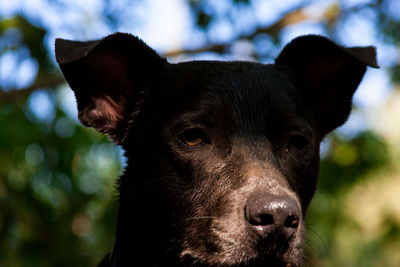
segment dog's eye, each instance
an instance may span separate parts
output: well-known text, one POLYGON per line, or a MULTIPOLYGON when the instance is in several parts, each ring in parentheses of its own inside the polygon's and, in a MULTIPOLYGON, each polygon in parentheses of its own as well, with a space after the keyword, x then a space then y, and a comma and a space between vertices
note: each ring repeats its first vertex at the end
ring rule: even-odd
POLYGON ((178 136, 181 141, 185 144, 192 147, 204 144, 207 140, 207 138, 203 131, 201 129, 193 128, 194 129, 190 129, 182 133, 178 136))
POLYGON ((293 149, 299 151, 301 151, 308 147, 310 143, 308 138, 302 135, 298 134, 296 134, 291 137, 288 143, 288 149, 293 149))

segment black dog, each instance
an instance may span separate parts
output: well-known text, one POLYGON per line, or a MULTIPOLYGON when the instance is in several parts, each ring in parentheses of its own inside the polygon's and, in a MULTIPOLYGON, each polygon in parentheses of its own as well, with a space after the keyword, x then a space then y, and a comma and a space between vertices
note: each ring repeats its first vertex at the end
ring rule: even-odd
POLYGON ((170 64, 138 38, 127 34, 117 33, 98 41, 80 42, 57 39, 56 44, 56 57, 64 75, 75 93, 81 122, 108 135, 125 150, 128 163, 125 172, 119 180, 120 203, 116 241, 113 252, 102 262, 104 266, 301 266, 304 241, 304 216, 316 188, 319 170, 319 145, 325 135, 345 122, 350 113, 352 97, 368 66, 377 67, 374 47, 360 47, 344 48, 323 37, 310 35, 297 38, 286 46, 273 64, 268 65, 246 62, 195 61, 176 64, 170 64))

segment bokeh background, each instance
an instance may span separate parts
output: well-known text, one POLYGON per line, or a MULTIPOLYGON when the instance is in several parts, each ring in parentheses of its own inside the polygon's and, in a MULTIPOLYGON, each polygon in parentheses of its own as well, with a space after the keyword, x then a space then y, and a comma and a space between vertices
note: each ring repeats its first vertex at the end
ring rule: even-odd
POLYGON ((298 35, 313 33, 326 35, 343 45, 373 45, 377 47, 381 69, 369 69, 354 98, 354 111, 347 123, 327 138, 322 145, 322 168, 318 191, 311 205, 307 219, 307 245, 305 266, 386 266, 391 267, 400 266, 400 5, 399 0, 275 0, 112 0, 0 0, 0 266, 94 266, 112 247, 116 225, 117 197, 114 180, 121 173, 124 163, 121 150, 92 129, 81 127, 77 119, 76 105, 71 90, 63 80, 54 60, 54 39, 58 37, 80 40, 97 39, 115 31, 129 32, 139 36, 172 62, 195 59, 248 60, 271 63, 285 43, 298 35))

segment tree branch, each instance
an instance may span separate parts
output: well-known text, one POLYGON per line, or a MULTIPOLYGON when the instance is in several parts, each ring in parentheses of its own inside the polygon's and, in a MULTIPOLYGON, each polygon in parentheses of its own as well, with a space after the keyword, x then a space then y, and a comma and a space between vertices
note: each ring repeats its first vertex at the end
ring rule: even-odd
POLYGON ((0 90, 0 105, 8 103, 15 102, 18 100, 27 98, 29 94, 33 92, 34 90, 42 88, 53 88, 65 81, 63 77, 56 75, 52 76, 46 76, 38 78, 36 80, 32 85, 22 89, 14 89, 5 92, 0 90))
MULTIPOLYGON (((255 30, 252 34, 239 36, 235 40, 248 39, 252 39, 259 34, 264 34, 275 35, 280 32, 280 30, 287 26, 301 22, 309 18, 304 11, 305 7, 302 7, 287 13, 279 20, 273 24, 267 27, 260 27, 255 30)), ((204 52, 210 52, 223 53, 226 49, 232 45, 232 42, 228 43, 222 44, 217 44, 206 47, 196 48, 198 49, 179 50, 167 52, 163 55, 169 57, 174 57, 183 54, 194 54, 204 52)))

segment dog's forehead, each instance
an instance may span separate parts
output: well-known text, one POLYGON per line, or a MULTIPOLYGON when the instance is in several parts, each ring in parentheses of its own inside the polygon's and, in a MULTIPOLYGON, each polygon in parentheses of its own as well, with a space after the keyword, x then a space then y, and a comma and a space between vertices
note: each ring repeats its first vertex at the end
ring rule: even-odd
POLYGON ((216 108, 221 111, 221 105, 228 109, 237 116, 237 120, 242 120, 248 122, 254 120, 261 121, 265 121, 266 117, 272 118, 278 116, 283 116, 294 117, 298 112, 300 99, 295 88, 288 78, 274 67, 274 65, 266 65, 258 63, 246 62, 197 61, 173 64, 167 79, 168 89, 175 92, 169 97, 176 103, 184 103, 185 110, 195 111, 197 110, 206 112, 211 109, 216 108), (180 97, 179 101, 175 100, 180 97))

